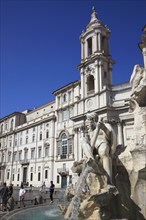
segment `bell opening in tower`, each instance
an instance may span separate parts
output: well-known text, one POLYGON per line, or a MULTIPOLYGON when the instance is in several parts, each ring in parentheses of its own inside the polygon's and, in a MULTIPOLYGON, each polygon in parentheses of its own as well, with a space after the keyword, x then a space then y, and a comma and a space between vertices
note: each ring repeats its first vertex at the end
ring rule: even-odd
POLYGON ((88 44, 88 55, 89 57, 92 53, 92 38, 91 37, 87 40, 88 44))

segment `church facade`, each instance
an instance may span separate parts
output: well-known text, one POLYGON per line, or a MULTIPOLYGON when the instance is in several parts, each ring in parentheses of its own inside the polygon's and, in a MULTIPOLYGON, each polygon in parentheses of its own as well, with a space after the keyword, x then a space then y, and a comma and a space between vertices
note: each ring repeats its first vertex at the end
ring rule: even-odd
POLYGON ((84 135, 84 130, 86 118, 86 114, 90 112, 97 112, 99 119, 103 118, 104 121, 108 121, 113 127, 117 135, 117 145, 125 146, 132 135, 134 120, 133 113, 129 113, 129 105, 128 100, 131 93, 131 86, 129 82, 117 85, 112 85, 112 67, 115 62, 112 58, 109 45, 110 35, 110 31, 108 27, 103 25, 101 21, 97 18, 95 9, 93 7, 90 23, 86 26, 86 31, 82 33, 80 37, 81 47, 81 61, 78 67, 80 74, 80 79, 65 86, 53 92, 55 99, 51 102, 33 110, 27 110, 23 112, 15 112, 0 119, 0 183, 6 182, 7 184, 11 183, 15 186, 20 185, 21 181, 29 185, 40 186, 44 181, 47 187, 52 179, 57 188, 64 188, 71 183, 75 184, 77 176, 71 169, 74 162, 83 159, 84 153, 80 141, 82 135, 84 135))

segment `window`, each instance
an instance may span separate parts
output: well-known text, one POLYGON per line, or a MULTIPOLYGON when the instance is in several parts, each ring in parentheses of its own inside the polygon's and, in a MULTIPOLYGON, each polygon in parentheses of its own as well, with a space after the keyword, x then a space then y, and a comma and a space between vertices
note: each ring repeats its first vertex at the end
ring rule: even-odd
POLYGON ((66 92, 63 96, 63 102, 66 102, 67 100, 67 96, 66 92))
POLYGON ((1 133, 3 133, 3 123, 1 126, 1 133))
POLYGON ((8 162, 12 161, 11 160, 11 152, 8 152, 8 162))
POLYGON ((41 172, 41 167, 38 167, 38 181, 42 180, 41 179, 41 173, 40 170, 41 172))
POLYGON ((24 160, 27 160, 28 158, 28 151, 29 150, 25 149, 24 154, 24 160))
POLYGON ((69 91, 69 96, 68 94, 69 98, 69 101, 71 101, 71 91, 69 91))
POLYGON ((69 142, 68 145, 68 151, 70 155, 72 152, 72 139, 71 139, 67 142, 69 142))
POLYGON ((15 139, 15 146, 17 146, 17 139, 15 139))
POLYGON ((46 139, 50 138, 49 137, 49 131, 47 129, 46 134, 46 139))
POLYGON ((49 147, 45 147, 45 157, 48 157, 49 155, 49 147))
POLYGON ((66 108, 63 112, 63 121, 64 121, 68 120, 69 116, 68 108, 67 110, 66 108))
POLYGON ((38 181, 40 181, 40 179, 41 175, 39 171, 38 176, 38 181))
POLYGON ((21 161, 22 157, 22 151, 19 151, 19 161, 21 161))
POLYGON ((40 131, 42 129, 42 125, 40 125, 40 131))
POLYGON ((58 98, 58 105, 60 105, 60 95, 58 98))
POLYGON ((10 172, 10 170, 7 170, 7 180, 9 180, 10 172))
POLYGON ((64 159, 68 158, 69 154, 72 154, 73 152, 73 140, 71 136, 67 136, 67 135, 68 134, 64 133, 62 134, 61 134, 59 139, 57 141, 57 156, 60 156, 59 159, 64 159))
POLYGON ((35 140, 35 134, 33 134, 32 138, 32 142, 36 141, 35 140))
POLYGON ((28 144, 28 136, 26 136, 26 144, 28 144))
POLYGON ((94 91, 94 76, 93 75, 89 75, 88 79, 87 80, 88 92, 94 91))
POLYGON ((31 149, 31 159, 35 159, 34 158, 35 149, 33 149, 35 148, 31 149))
POLYGON ((10 139, 9 144, 10 148, 12 145, 12 141, 10 139))
POLYGON ((13 157, 13 161, 16 161, 17 157, 17 152, 14 152, 13 157))
POLYGON ((92 53, 92 38, 90 38, 87 40, 88 46, 88 55, 89 57, 92 53))
POLYGON ((33 173, 30 173, 30 181, 33 181, 33 173))
POLYGON ((26 130, 26 134, 28 134, 28 130, 26 130))
POLYGON ((42 140, 42 132, 40 132, 40 140, 42 140))
POLYGON ((62 137, 62 153, 61 158, 63 158, 61 159, 66 158, 67 150, 67 138, 66 134, 63 134, 62 137))
POLYGON ((35 127, 33 127, 33 133, 35 131, 35 127))
POLYGON ((42 154, 41 156, 42 152, 42 148, 40 146, 38 149, 38 158, 41 158, 42 154))
POLYGON ((57 176, 57 181, 58 185, 60 181, 60 176, 58 174, 57 176))
POLYGON ((20 168, 18 168, 18 169, 17 173, 18 171, 17 177, 17 181, 19 181, 20 177, 20 168))
POLYGON ((14 181, 15 177, 15 169, 13 169, 12 181, 14 181))
POLYGON ((12 118, 11 123, 11 129, 13 129, 13 125, 14 121, 12 118))
POLYGON ((8 128, 8 124, 6 122, 5 126, 5 130, 9 129, 8 128))
POLYGON ((57 155, 60 155, 61 153, 61 145, 60 140, 57 144, 57 155))
POLYGON ((18 182, 20 178, 20 174, 18 172, 17 176, 17 180, 18 182))
POLYGON ((20 139, 20 145, 22 145, 22 136, 20 139))
POLYGON ((49 178, 48 177, 48 170, 45 170, 45 179, 49 178))
POLYGON ((30 172, 30 181, 33 181, 33 167, 31 167, 30 172))

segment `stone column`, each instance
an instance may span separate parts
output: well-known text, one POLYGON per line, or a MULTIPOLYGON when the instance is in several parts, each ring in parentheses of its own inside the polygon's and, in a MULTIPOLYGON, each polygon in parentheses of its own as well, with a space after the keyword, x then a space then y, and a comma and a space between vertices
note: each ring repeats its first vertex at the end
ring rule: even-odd
POLYGON ((93 53, 97 52, 97 48, 98 50, 97 45, 97 33, 95 31, 95 34, 92 39, 93 39, 92 47, 92 51, 93 53))
POLYGON ((119 119, 118 124, 118 145, 122 145, 123 146, 124 145, 123 140, 123 134, 122 123, 119 119))
POLYGON ((84 58, 86 59, 88 56, 88 42, 86 41, 84 45, 84 58))
POLYGON ((100 52, 102 48, 101 43, 101 33, 98 33, 98 52, 100 52))
POLYGON ((85 52, 84 54, 85 47, 85 43, 82 39, 81 44, 81 59, 84 59, 85 57, 85 52))
POLYGON ((85 94, 85 80, 83 67, 80 72, 81 80, 81 98, 84 98, 85 94))
POLYGON ((95 69, 95 78, 94 76, 95 84, 95 93, 98 93, 99 91, 99 80, 98 73, 99 75, 98 70, 98 61, 95 61, 94 65, 95 69))
POLYGON ((102 61, 99 61, 99 92, 103 91, 102 90, 103 85, 102 84, 102 69, 103 65, 102 67, 102 61))

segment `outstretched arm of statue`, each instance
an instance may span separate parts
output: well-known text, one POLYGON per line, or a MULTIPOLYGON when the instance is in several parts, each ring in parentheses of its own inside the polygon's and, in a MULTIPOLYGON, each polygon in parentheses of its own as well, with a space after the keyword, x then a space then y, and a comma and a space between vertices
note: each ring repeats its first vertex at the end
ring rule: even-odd
POLYGON ((91 140, 91 146, 94 147, 100 131, 101 128, 102 130, 103 124, 102 120, 103 120, 101 117, 101 121, 98 122, 94 135, 92 139, 91 140))

